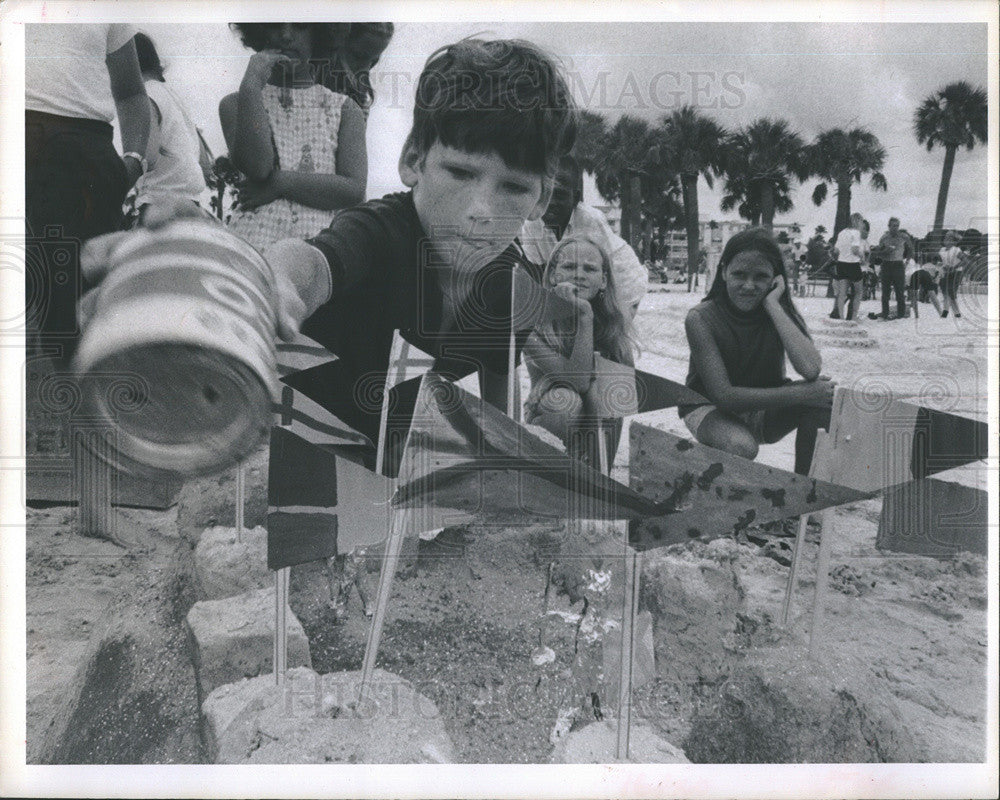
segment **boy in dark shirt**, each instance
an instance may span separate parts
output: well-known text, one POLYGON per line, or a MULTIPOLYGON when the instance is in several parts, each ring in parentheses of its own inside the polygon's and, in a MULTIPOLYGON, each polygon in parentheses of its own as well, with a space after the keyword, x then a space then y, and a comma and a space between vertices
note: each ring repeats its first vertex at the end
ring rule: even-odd
MULTIPOLYGON (((361 397, 370 398, 384 385, 394 330, 436 359, 435 368, 453 380, 478 371, 482 397, 502 410, 506 407, 512 268, 519 263, 532 271, 515 240, 525 221, 540 218, 549 203, 559 159, 571 150, 576 134, 576 110, 563 74, 551 57, 528 41, 466 39, 432 53, 417 84, 413 124, 399 160, 399 174, 409 192, 390 195, 337 213, 329 227, 310 240, 286 239, 269 246, 263 253, 274 272, 279 336, 291 340, 300 329, 339 356, 338 367, 304 375, 311 396, 375 442, 380 411, 361 397)), ((83 255, 88 276, 96 282, 104 272, 114 241, 97 239, 83 255)), ((155 229, 191 212, 183 207, 151 208, 144 225, 155 229)), ((393 428, 404 434, 409 420, 399 407, 393 428)), ((516 349, 519 353, 529 331, 516 331, 516 349)))
MULTIPOLYGON (((559 159, 573 146, 577 117, 566 82, 553 60, 537 47, 524 41, 467 39, 437 51, 429 59, 418 82, 413 125, 399 160, 400 178, 411 191, 374 200, 337 214, 328 228, 306 242, 285 239, 264 253, 278 275, 284 298, 284 328, 295 328, 303 319, 302 331, 334 352, 354 385, 374 377, 384 382, 394 328, 400 330, 405 339, 436 358, 436 369, 455 379, 478 371, 483 398, 505 409, 511 317, 510 299, 511 271, 517 263, 528 266, 514 240, 525 220, 539 218, 547 207, 559 159)), ((358 406, 346 421, 374 440, 378 429, 378 410, 358 406)), ((517 337, 518 351, 528 332, 517 337)))

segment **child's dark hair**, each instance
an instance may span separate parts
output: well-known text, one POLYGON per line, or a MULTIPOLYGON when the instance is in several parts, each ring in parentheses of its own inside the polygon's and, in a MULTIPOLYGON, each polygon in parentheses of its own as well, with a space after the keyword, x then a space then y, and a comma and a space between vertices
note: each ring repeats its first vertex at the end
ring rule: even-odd
POLYGON ((521 40, 487 40, 468 38, 438 50, 430 56, 418 81, 413 124, 408 141, 423 156, 436 141, 470 153, 495 152, 512 168, 543 175, 553 176, 560 157, 569 152, 576 138, 576 108, 564 77, 554 58, 532 43, 521 40))
POLYGON ((134 39, 140 70, 144 73, 148 72, 153 74, 161 82, 165 82, 164 73, 164 67, 161 62, 152 39, 146 34, 140 32, 135 34, 134 39))
POLYGON ((788 278, 781 251, 770 232, 761 227, 752 227, 737 233, 730 238, 723 249, 713 283, 705 299, 723 299, 727 297, 724 276, 725 267, 740 253, 751 251, 759 253, 771 264, 775 277, 781 276, 785 283, 785 288, 778 302, 800 330, 807 336, 811 337, 804 321, 795 306, 789 290, 788 278))
MULTIPOLYGON (((307 23, 310 33, 312 52, 310 62, 316 69, 316 82, 333 91, 346 94, 361 105, 359 100, 362 96, 357 80, 345 59, 346 43, 352 27, 351 23, 307 23)), ((230 23, 230 28, 237 32, 243 45, 257 52, 270 47, 269 33, 285 23, 230 23)))
POLYGON ((377 63, 382 53, 389 44, 394 34, 394 25, 390 22, 361 22, 351 24, 344 50, 344 60, 348 69, 344 72, 331 72, 329 78, 322 81, 327 88, 348 95, 364 109, 370 106, 375 98, 369 72, 371 66, 377 63))

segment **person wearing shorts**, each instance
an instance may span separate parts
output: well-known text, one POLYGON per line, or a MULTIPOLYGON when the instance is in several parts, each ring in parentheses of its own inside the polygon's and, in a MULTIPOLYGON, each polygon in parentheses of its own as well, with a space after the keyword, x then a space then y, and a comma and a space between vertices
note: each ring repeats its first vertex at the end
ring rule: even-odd
POLYGON ((863 248, 861 233, 863 218, 860 213, 853 213, 850 219, 850 226, 840 231, 836 238, 833 249, 836 261, 834 267, 835 308, 832 317, 839 319, 843 318, 850 320, 855 318, 861 295, 862 283, 862 274, 861 263, 863 248), (845 318, 844 314, 844 301, 853 289, 845 318))

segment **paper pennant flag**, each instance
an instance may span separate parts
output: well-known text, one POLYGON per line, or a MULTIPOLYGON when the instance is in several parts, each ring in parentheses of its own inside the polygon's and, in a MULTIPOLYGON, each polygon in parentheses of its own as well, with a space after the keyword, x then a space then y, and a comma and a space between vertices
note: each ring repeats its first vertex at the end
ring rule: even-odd
POLYGON ((696 539, 706 541, 740 531, 748 526, 801 515, 869 497, 869 493, 780 470, 687 440, 645 425, 634 423, 630 427, 630 485, 640 495, 674 510, 672 514, 659 519, 645 519, 630 524, 629 539, 633 547, 644 550, 696 539))
POLYGON ((838 387, 833 409, 831 474, 836 482, 863 491, 875 491, 929 476, 988 457, 988 427, 986 423, 901 400, 870 400, 862 393, 838 387))
POLYGON ((326 348, 303 334, 298 333, 292 342, 278 342, 276 346, 276 353, 279 376, 283 377, 294 372, 306 370, 337 359, 337 357, 326 348))
POLYGON ((287 429, 275 426, 271 433, 268 488, 267 551, 268 567, 272 570, 326 558, 358 547, 383 541, 388 533, 391 487, 390 481, 301 438, 287 429))
MULTIPOLYGON (((399 507, 435 509, 439 519, 451 525, 460 515, 504 515, 506 519, 555 518, 625 519, 647 515, 664 515, 667 511, 623 485, 594 470, 539 439, 499 411, 431 372, 423 378, 399 474, 398 488, 393 503, 399 507)), ((423 520, 422 527, 439 527, 435 520, 423 520)))
POLYGON ((635 414, 683 405, 704 405, 710 401, 684 385, 656 375, 614 362, 600 356, 595 356, 595 379, 588 398, 595 403, 595 415, 604 418, 619 418, 635 414))

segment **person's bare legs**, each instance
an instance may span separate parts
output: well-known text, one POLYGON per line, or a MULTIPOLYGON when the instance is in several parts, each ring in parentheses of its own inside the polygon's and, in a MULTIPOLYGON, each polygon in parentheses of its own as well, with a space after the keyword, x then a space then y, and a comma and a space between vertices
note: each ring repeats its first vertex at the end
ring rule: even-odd
POLYGON ((751 460, 755 459, 759 450, 758 443, 748 428, 739 420, 716 409, 709 412, 702 421, 698 428, 696 437, 699 443, 751 460))
POLYGON ((531 420, 530 424, 537 425, 544 428, 558 437, 564 442, 568 441, 570 433, 576 428, 576 423, 580 420, 583 410, 583 401, 578 393, 569 388, 563 387, 554 387, 543 395, 538 404, 538 416, 531 420))
POLYGON ((844 319, 844 304, 850 282, 846 279, 837 278, 834 282, 834 286, 835 304, 834 308, 837 319, 844 319))
POLYGON ((846 319, 852 320, 857 319, 857 314, 861 301, 863 289, 863 280, 857 281, 845 281, 845 284, 851 284, 853 291, 848 306, 848 313, 846 319))

